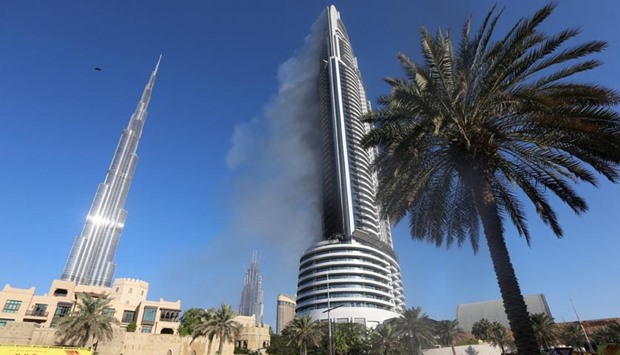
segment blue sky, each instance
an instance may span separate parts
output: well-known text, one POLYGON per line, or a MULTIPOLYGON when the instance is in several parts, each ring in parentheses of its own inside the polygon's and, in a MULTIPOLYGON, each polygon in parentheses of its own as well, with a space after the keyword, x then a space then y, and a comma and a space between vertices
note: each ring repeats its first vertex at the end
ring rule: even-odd
MULTIPOLYGON (((39 293, 46 292, 51 280, 60 276, 74 238, 80 231, 98 184, 103 180, 122 129, 127 123, 160 52, 163 57, 138 155, 140 159, 126 208, 129 214, 116 257, 116 277, 139 278, 150 282, 150 299, 182 300, 183 308, 216 306, 223 302, 238 307, 244 272, 255 249, 259 251, 265 291, 265 321, 275 327, 275 298, 278 293, 295 293, 297 260, 307 240, 280 226, 268 226, 281 195, 244 198, 247 189, 266 185, 251 178, 268 179, 255 161, 232 170, 227 162, 236 131, 250 126, 259 140, 266 117, 278 96, 278 68, 302 48, 311 26, 328 2, 321 1, 116 1, 4 1, 0 3, 0 228, 1 254, 0 283, 20 287, 36 286, 39 293)), ((601 180, 599 188, 577 186, 590 205, 590 212, 580 217, 555 201, 566 236, 560 241, 528 209, 533 240, 531 248, 508 227, 506 237, 524 294, 544 293, 557 321, 576 319, 570 305, 571 296, 583 319, 620 317, 619 282, 620 225, 618 218, 619 187, 601 180)), ((459 30, 469 14, 477 26, 493 2, 489 1, 388 1, 381 3, 357 0, 336 3, 348 31, 371 100, 388 91, 381 78, 401 75, 395 56, 399 51, 419 59, 419 27, 459 30)), ((420 306, 434 319, 454 318, 457 304, 500 298, 486 245, 475 256, 469 248, 447 250, 410 240, 405 222, 393 230, 395 247, 400 257, 408 306, 420 306)), ((620 41, 617 36, 620 5, 610 0, 585 5, 581 0, 563 1, 543 28, 552 32, 569 26, 584 29, 576 42, 597 39, 609 41, 609 49, 598 56, 605 65, 579 78, 618 88, 620 41)), ((543 5, 543 1, 499 1, 507 7, 499 28, 500 33, 517 20, 543 5)))

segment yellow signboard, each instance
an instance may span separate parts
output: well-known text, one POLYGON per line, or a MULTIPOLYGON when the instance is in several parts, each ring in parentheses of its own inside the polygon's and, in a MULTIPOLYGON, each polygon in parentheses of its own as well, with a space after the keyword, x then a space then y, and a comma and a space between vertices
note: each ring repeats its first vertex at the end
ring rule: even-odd
POLYGON ((0 344, 0 355, 92 355, 92 351, 87 349, 81 348, 67 347, 45 346, 17 345, 4 345, 0 344))

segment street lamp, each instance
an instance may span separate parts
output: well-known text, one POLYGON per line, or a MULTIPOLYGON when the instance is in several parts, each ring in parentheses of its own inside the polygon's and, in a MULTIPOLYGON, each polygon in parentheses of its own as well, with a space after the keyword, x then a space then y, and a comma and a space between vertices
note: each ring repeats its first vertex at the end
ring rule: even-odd
POLYGON ((328 309, 322 312, 323 313, 327 313, 328 325, 328 355, 333 355, 333 347, 332 332, 332 328, 330 315, 330 311, 344 306, 343 304, 333 307, 329 307, 329 297, 328 299, 328 309))

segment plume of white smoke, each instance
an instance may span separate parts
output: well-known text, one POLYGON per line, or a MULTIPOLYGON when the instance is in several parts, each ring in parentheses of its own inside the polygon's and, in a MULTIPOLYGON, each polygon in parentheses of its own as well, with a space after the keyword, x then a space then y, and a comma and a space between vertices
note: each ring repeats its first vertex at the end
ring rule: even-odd
POLYGON ((306 39, 305 45, 296 55, 280 65, 278 71, 279 93, 266 107, 262 116, 236 127, 232 140, 232 145, 227 157, 227 166, 237 173, 235 192, 232 196, 233 209, 238 218, 235 228, 248 235, 277 243, 283 250, 298 255, 306 247, 320 238, 321 228, 319 205, 321 183, 320 164, 320 136, 318 78, 325 15, 321 16, 306 39))
POLYGON ((326 17, 323 13, 312 27, 303 47, 291 58, 278 67, 279 92, 266 106, 260 116, 235 127, 231 147, 225 160, 233 176, 230 195, 231 222, 218 237, 210 241, 207 249, 197 257, 184 260, 185 268, 197 272, 194 276, 195 284, 178 284, 177 292, 191 296, 185 302, 184 308, 198 306, 216 306, 220 303, 229 303, 236 309, 241 295, 244 267, 249 264, 252 250, 259 250, 259 260, 265 294, 265 321, 273 321, 276 293, 294 293, 296 289, 298 262, 303 250, 321 238, 321 218, 320 214, 321 180, 320 162, 321 156, 318 79, 322 41, 326 25, 326 17))

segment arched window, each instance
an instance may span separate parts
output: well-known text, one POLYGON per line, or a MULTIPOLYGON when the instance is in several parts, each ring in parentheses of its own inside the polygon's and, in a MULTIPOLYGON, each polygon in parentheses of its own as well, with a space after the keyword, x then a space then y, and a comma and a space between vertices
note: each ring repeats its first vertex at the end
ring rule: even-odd
POLYGON ((191 355, 196 355, 196 351, 194 350, 193 349, 191 355))
POLYGON ((172 350, 169 349, 167 353, 167 355, 172 355, 172 350))
POLYGON ((130 288, 128 292, 130 295, 132 292, 132 288, 130 288))

